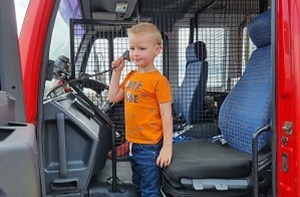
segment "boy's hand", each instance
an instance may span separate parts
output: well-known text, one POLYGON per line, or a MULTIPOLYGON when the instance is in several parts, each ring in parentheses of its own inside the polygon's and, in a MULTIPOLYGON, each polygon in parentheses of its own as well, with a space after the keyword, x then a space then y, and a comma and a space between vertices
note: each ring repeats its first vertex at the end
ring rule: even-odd
POLYGON ((172 147, 173 149, 172 145, 163 145, 161 149, 158 157, 156 161, 156 164, 162 168, 165 167, 169 166, 170 162, 171 164, 172 154, 172 147))
POLYGON ((121 72, 123 69, 125 65, 125 61, 123 57, 120 57, 116 59, 112 62, 112 65, 113 71, 117 71, 121 72))

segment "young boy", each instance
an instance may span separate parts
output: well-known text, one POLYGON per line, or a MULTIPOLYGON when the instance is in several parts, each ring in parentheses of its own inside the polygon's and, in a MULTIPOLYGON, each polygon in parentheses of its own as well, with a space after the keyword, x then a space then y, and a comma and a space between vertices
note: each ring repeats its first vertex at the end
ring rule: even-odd
POLYGON ((161 173, 160 168, 166 167, 170 164, 172 156, 172 127, 173 129, 171 106, 172 98, 170 85, 168 81, 154 66, 154 59, 161 51, 161 34, 157 27, 153 24, 146 22, 142 22, 128 29, 128 33, 130 54, 130 61, 136 65, 136 69, 128 73, 121 85, 119 83, 121 72, 125 65, 125 61, 123 57, 118 58, 112 62, 113 71, 109 91, 109 100, 112 102, 118 102, 124 99, 125 107, 125 118, 126 138, 131 144, 131 162, 133 174, 133 183, 142 197, 160 197, 161 173))

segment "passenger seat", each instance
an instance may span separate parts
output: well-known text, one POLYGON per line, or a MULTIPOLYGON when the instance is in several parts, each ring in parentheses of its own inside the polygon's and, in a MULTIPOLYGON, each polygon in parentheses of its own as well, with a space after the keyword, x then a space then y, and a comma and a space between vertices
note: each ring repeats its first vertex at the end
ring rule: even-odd
POLYGON ((163 184, 162 188, 163 192, 176 196, 232 196, 257 195, 258 187, 263 188, 271 184, 271 153, 267 145, 270 141, 270 128, 272 108, 272 78, 271 55, 271 12, 270 10, 253 19, 249 26, 249 31, 250 37, 257 48, 252 54, 244 73, 240 79, 224 101, 220 109, 218 125, 226 143, 227 141, 227 146, 223 146, 218 144, 202 140, 198 140, 174 144, 174 153, 171 165, 163 170, 163 184))
POLYGON ((175 118, 183 118, 186 123, 189 124, 203 120, 203 106, 206 89, 208 73, 208 62, 206 61, 207 55, 206 46, 204 42, 198 41, 199 42, 192 43, 187 46, 186 53, 186 62, 187 60, 185 75, 181 85, 173 94, 174 100, 173 107, 174 105, 175 118))

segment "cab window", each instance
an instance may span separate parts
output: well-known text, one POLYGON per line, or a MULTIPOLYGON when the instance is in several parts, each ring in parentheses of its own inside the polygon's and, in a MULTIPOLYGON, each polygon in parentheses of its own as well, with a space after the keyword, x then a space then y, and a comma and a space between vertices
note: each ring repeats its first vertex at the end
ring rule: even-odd
MULTIPOLYGON (((198 40, 202 41, 206 44, 207 52, 207 60, 209 65, 208 76, 208 80, 207 84, 208 88, 220 88, 225 87, 225 74, 227 74, 222 71, 226 70, 225 67, 226 56, 225 55, 226 50, 225 39, 225 32, 224 28, 198 28, 198 40)), ((189 41, 189 28, 179 28, 179 48, 178 52, 179 56, 178 55, 179 73, 178 71, 179 77, 179 85, 181 84, 185 73, 186 63, 185 51, 189 41)), ((196 40, 196 31, 194 34, 194 40, 196 40)))

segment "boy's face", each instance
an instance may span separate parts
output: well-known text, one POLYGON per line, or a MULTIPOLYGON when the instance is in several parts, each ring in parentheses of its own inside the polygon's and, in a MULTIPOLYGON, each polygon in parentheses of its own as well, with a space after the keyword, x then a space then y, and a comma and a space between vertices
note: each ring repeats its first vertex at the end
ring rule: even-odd
POLYGON ((144 35, 129 35, 129 40, 130 58, 131 62, 133 62, 136 66, 144 68, 151 66, 153 66, 153 62, 155 57, 159 54, 161 50, 161 46, 157 44, 154 40, 153 36, 146 34, 144 35))

